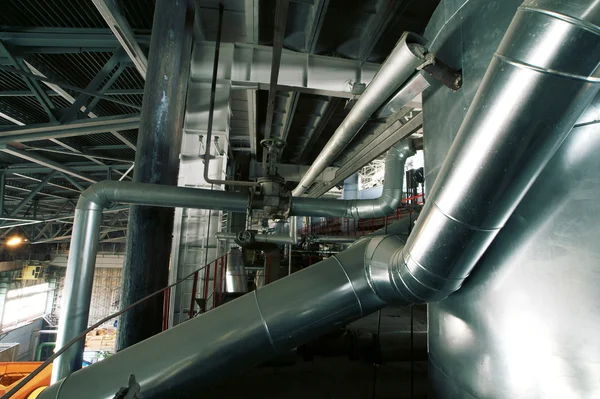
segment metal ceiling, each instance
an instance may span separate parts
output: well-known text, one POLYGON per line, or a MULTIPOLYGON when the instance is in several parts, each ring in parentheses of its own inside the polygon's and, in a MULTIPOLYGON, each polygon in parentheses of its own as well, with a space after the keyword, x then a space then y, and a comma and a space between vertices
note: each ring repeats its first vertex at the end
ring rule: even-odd
MULTIPOLYGON (((47 240, 65 235, 66 229, 44 229, 43 219, 72 216, 72 206, 62 206, 75 201, 79 192, 96 180, 130 178, 138 131, 125 122, 126 115, 138 115, 142 100, 144 79, 92 1, 68 0, 13 0, 3 2, 0 20, 0 138, 19 129, 18 125, 40 125, 41 129, 77 123, 78 127, 67 134, 45 135, 44 139, 8 142, 10 146, 33 155, 23 158, 0 148, 0 166, 6 182, 3 216, 10 215, 20 202, 32 198, 12 216, 20 220, 0 220, 0 237, 12 230, 5 227, 23 223, 32 223, 19 228, 31 239, 47 240), (98 127, 90 127, 96 117, 114 117, 124 121, 125 130, 98 131, 98 127), (54 163, 62 165, 77 173, 56 172, 45 183, 54 163), (53 83, 44 83, 38 76, 50 79, 53 83), (77 174, 85 174, 87 181, 79 178, 77 174)), ((277 0, 225 0, 223 42, 272 46, 280 42, 284 49, 357 61, 358 65, 367 62, 381 63, 406 29, 420 33, 440 0, 298 0, 289 2, 283 37, 274 36, 277 0)), ((299 92, 276 90, 273 114, 273 135, 285 138, 288 143, 281 159, 282 163, 310 164, 318 152, 331 136, 352 105, 353 100, 299 92)), ((260 160, 268 107, 268 90, 232 90, 230 141, 233 151, 250 151, 260 160)), ((147 55, 154 9, 153 0, 118 1, 119 10, 143 55, 147 55)), ((219 0, 197 0, 199 11, 196 20, 196 40, 213 41, 216 36, 219 0)), ((368 122, 360 134, 367 135, 386 121, 368 122)))

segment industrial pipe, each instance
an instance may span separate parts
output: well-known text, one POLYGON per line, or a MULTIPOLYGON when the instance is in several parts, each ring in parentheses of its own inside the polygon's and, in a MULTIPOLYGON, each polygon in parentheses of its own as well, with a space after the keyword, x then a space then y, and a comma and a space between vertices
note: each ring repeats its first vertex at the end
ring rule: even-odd
POLYGON ((527 0, 519 8, 488 68, 433 186, 416 225, 405 246, 401 248, 394 237, 379 237, 371 240, 367 252, 371 280, 376 291, 384 300, 400 304, 422 303, 441 300, 460 288, 464 281, 539 174, 561 144, 600 88, 600 3, 583 0, 527 0))
POLYGON ((380 236, 358 242, 341 253, 145 341, 76 373, 42 392, 40 399, 73 399, 88 391, 98 398, 112 398, 131 373, 136 375, 145 398, 162 397, 167 389, 170 396, 189 395, 222 376, 224 369, 231 373, 254 365, 391 303, 412 303, 439 300, 457 290, 532 183, 600 88, 600 4, 581 0, 528 0, 520 7, 488 69, 416 225, 406 244, 401 236, 380 236))
POLYGON ((124 350, 73 374, 64 380, 49 387, 40 394, 39 399, 73 399, 82 397, 112 399, 121 386, 125 385, 132 373, 140 385, 144 399, 195 396, 199 387, 206 386, 225 376, 256 365, 318 337, 331 330, 345 325, 383 307, 385 303, 373 292, 365 275, 363 260, 366 244, 362 244, 270 284, 124 350))
MULTIPOLYGON (((246 212, 248 198, 245 194, 190 188, 126 182, 104 181, 91 186, 81 194, 76 208, 65 281, 65 293, 63 297, 57 342, 57 350, 87 328, 96 255, 103 210, 116 203, 157 206, 225 210, 236 212, 246 212)), ((74 345, 54 362, 51 381, 56 381, 81 368, 84 345, 81 341, 74 345)))
POLYGON ((356 241, 360 237, 352 236, 333 236, 319 235, 317 236, 309 236, 308 239, 311 242, 317 243, 338 244, 350 244, 356 241))
POLYGON ((386 216, 395 212, 401 203, 403 195, 405 161, 416 152, 411 139, 405 138, 393 146, 386 154, 384 182, 382 193, 379 198, 366 200, 339 200, 302 197, 293 197, 291 214, 296 215, 330 217, 359 218, 374 218, 386 216))
POLYGON ((329 166, 341 152, 351 141, 375 111, 407 81, 420 65, 424 64, 427 51, 425 47, 425 39, 418 35, 410 32, 405 32, 400 39, 373 79, 367 87, 342 123, 337 129, 301 180, 296 188, 292 191, 293 196, 300 196, 308 189, 325 168, 329 166))

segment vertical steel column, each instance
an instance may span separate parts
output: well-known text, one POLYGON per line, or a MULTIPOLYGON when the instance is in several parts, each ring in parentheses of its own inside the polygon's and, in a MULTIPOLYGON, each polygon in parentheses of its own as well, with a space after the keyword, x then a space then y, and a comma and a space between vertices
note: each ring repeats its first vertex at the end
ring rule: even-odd
MULTIPOLYGON (((168 185, 177 185, 185 99, 190 65, 194 15, 193 2, 186 0, 157 0, 155 9, 148 65, 135 162, 134 181, 138 182, 168 185)), ((126 306, 167 285, 173 226, 174 209, 143 206, 131 206, 128 227, 127 246, 123 273, 122 306, 126 306)), ((120 320, 117 347, 123 349, 160 332, 162 328, 162 308, 163 296, 156 296, 123 315, 120 320)))

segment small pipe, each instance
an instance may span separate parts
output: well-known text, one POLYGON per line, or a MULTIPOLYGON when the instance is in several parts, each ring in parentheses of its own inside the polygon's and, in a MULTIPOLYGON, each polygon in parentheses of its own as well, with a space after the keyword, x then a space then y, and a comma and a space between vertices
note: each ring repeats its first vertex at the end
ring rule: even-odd
POLYGON ((315 180, 351 141, 377 109, 404 84, 424 61, 427 51, 424 46, 425 39, 413 33, 405 32, 380 69, 336 131, 293 191, 293 196, 299 196, 306 192, 315 180))
POLYGON ((321 236, 308 237, 309 241, 317 243, 327 243, 346 244, 350 244, 356 241, 357 237, 353 236, 326 236, 321 236))
POLYGON ((54 347, 56 346, 56 342, 46 342, 39 344, 36 349, 36 352, 34 361, 41 361, 41 357, 43 349, 46 347, 54 347))
POLYGON ((328 217, 358 218, 374 218, 386 216, 395 212, 402 202, 404 179, 405 175, 404 171, 406 159, 416 153, 412 139, 407 138, 400 141, 391 148, 386 155, 384 183, 381 196, 375 199, 363 200, 338 200, 317 198, 299 197, 292 198, 291 215, 304 215, 328 217))
POLYGON ((217 36, 215 46, 215 52, 214 56, 210 98, 210 106, 208 115, 206 139, 206 148, 204 152, 204 170, 203 175, 204 179, 207 183, 221 185, 253 187, 260 185, 255 182, 236 181, 212 179, 209 175, 210 152, 212 135, 214 112, 216 92, 216 86, 218 75, 218 66, 222 31, 224 7, 221 1, 219 4, 219 12, 217 32, 217 36))
MULTIPOLYGON (((59 324, 59 331, 57 339, 57 349, 61 347, 87 328, 96 258, 103 209, 115 203, 169 207, 176 207, 200 209, 229 210, 235 212, 245 212, 247 207, 247 198, 245 194, 180 187, 127 182, 104 181, 91 186, 82 193, 76 207, 65 281, 65 293, 62 304, 62 313, 59 324)), ((80 368, 83 354, 84 342, 80 341, 55 360, 52 375, 53 382, 63 378, 80 368)))

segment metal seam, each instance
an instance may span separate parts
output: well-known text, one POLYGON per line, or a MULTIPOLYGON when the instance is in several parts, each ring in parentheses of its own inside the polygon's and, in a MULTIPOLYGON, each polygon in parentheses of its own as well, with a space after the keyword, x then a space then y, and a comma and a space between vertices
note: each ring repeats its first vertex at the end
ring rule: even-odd
POLYGON ((523 11, 528 12, 543 14, 551 17, 568 23, 597 35, 600 35, 600 27, 589 22, 581 19, 549 10, 536 7, 528 6, 522 6, 518 8, 523 11))
POLYGON ((594 83, 600 83, 600 78, 586 77, 579 75, 572 74, 552 69, 538 67, 509 57, 498 52, 496 52, 494 56, 495 57, 510 65, 512 65, 519 68, 531 70, 541 73, 549 75, 555 76, 587 82, 594 83))
POLYGON ((467 279, 468 275, 457 279, 440 276, 428 269, 424 266, 418 261, 414 258, 411 255, 410 250, 407 255, 402 257, 402 261, 407 265, 409 260, 413 262, 417 266, 428 274, 438 279, 445 280, 443 281, 448 282, 458 280, 462 280, 467 279))
POLYGON ((364 315, 362 304, 358 295, 355 289, 352 281, 343 266, 339 259, 334 255, 332 257, 334 258, 339 265, 347 279, 357 300, 359 306, 361 317, 365 316, 364 315))
POLYGON ((488 233, 499 231, 503 226, 495 228, 489 229, 480 228, 461 221, 447 214, 439 207, 435 201, 432 201, 433 205, 437 208, 442 215, 451 220, 472 230, 484 232, 490 232, 488 233))
POLYGON ((259 302, 258 303, 257 293, 258 289, 254 291, 254 296, 257 309, 262 322, 264 328, 270 343, 275 354, 276 353, 277 353, 272 337, 265 319, 262 312, 259 302))

